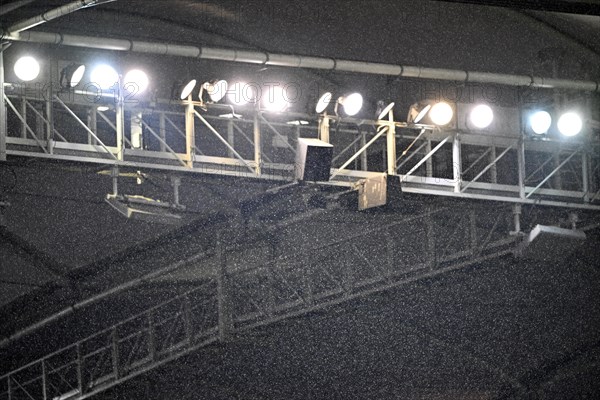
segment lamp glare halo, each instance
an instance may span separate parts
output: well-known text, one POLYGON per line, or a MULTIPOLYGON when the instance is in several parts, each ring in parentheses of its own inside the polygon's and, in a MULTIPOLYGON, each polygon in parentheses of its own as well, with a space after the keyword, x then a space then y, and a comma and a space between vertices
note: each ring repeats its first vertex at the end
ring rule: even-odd
POLYGON ((488 106, 483 104, 477 106, 471 111, 470 118, 471 122, 475 128, 482 129, 488 128, 492 124, 494 117, 493 110, 488 106))
POLYGON ((253 87, 249 85, 245 82, 237 82, 229 87, 227 96, 230 103, 237 106, 243 106, 249 103, 254 101, 255 97, 254 91, 253 87))
POLYGON ((583 127, 583 121, 581 117, 577 113, 573 112, 567 112, 562 115, 559 120, 557 126, 560 133, 565 136, 570 137, 578 135, 582 131, 583 127))
POLYGON ((550 114, 546 111, 536 111, 531 115, 529 120, 532 131, 536 134, 541 135, 547 133, 550 128, 552 124, 552 118, 550 114))
POLYGON ((124 88, 130 92, 135 93, 142 93, 148 88, 149 84, 149 79, 147 75, 144 71, 137 69, 133 69, 126 74, 124 78, 124 88))
POLYGON ((285 92, 280 86, 274 86, 269 89, 267 96, 264 97, 263 101, 263 105, 267 111, 272 112, 283 112, 289 107, 289 103, 286 98, 285 92))
POLYGON ((39 76, 40 70, 40 66, 37 60, 30 56, 25 56, 18 59, 14 66, 14 71, 18 78, 23 81, 31 81, 35 79, 39 76))
POLYGON ((105 90, 110 88, 117 84, 119 80, 119 75, 110 65, 103 64, 96 67, 92 72, 90 77, 92 82, 97 85, 101 89, 105 90))
POLYGON ((436 125, 440 126, 444 126, 448 124, 452 119, 454 115, 454 112, 452 108, 449 104, 444 102, 441 102, 434 105, 431 109, 429 114, 432 122, 436 125))
POLYGON ((359 113, 362 108, 363 104, 363 98, 361 94, 357 93, 353 93, 348 96, 343 98, 340 102, 344 108, 344 112, 349 116, 354 116, 359 113))

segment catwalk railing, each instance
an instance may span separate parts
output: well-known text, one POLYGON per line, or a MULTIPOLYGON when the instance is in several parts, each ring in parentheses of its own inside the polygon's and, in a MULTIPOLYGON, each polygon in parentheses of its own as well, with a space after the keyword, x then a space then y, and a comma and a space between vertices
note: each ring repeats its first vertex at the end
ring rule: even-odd
POLYGON ((15 86, 14 90, 7 90, 8 128, 6 136, 0 140, 0 158, 13 156, 82 162, 124 168, 224 175, 288 182, 294 179, 296 142, 298 137, 318 137, 335 145, 331 180, 322 184, 345 186, 385 173, 400 175, 404 191, 430 195, 600 210, 600 142, 591 134, 581 138, 538 140, 521 132, 488 132, 464 130, 443 130, 427 125, 409 125, 391 120, 377 121, 287 113, 276 114, 250 108, 233 110, 230 106, 166 101, 127 103, 81 91, 65 93, 31 93, 15 86))
POLYGON ((492 220, 488 208, 451 213, 444 209, 432 209, 419 215, 407 216, 390 224, 354 236, 331 241, 323 245, 283 254, 273 251, 255 264, 232 262, 241 250, 231 244, 217 240, 216 250, 210 258, 217 267, 202 274, 198 272, 193 273, 199 280, 197 287, 100 332, 0 377, 0 400, 75 399, 87 398, 212 343, 234 341, 245 332, 283 320, 387 290, 403 284, 479 263, 512 253, 519 242, 518 237, 508 235, 511 216, 510 207, 495 208, 492 220))

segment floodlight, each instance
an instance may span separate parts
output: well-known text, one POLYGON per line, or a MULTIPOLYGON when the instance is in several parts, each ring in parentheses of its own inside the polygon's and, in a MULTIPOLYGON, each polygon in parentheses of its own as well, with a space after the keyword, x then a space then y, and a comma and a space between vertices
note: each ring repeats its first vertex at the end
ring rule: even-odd
POLYGON ((207 95, 208 94, 211 101, 215 103, 220 101, 226 95, 228 87, 227 81, 223 80, 214 80, 212 81, 206 82, 202 85, 199 93, 199 97, 200 101, 203 101, 203 95, 206 90, 207 95))
POLYGON ((552 124, 552 118, 550 114, 546 111, 537 111, 530 115, 529 120, 529 124, 532 131, 536 134, 541 135, 547 133, 550 128, 552 124))
POLYGON ((424 124, 442 126, 448 125, 454 118, 454 108, 449 104, 445 102, 438 102, 431 100, 424 100, 412 105, 409 110, 407 121, 410 124, 424 124))
POLYGON ((384 108, 383 109, 378 116, 378 120, 382 120, 383 119, 391 112, 395 105, 395 103, 393 102, 389 104, 384 108))
POLYGON ((123 81, 124 89, 135 94, 144 92, 148 88, 149 84, 149 79, 147 75, 144 71, 137 69, 133 69, 128 72, 125 76, 123 81), (130 90, 134 88, 136 90, 130 90))
POLYGON ((331 92, 325 92, 319 99, 316 106, 316 112, 319 114, 325 111, 330 104, 333 96, 331 92))
POLYGON ((570 137, 578 135, 582 131, 583 127, 583 121, 581 117, 577 113, 573 112, 567 112, 562 115, 558 121, 557 127, 560 133, 565 136, 570 137))
POLYGON ((447 103, 443 102, 439 102, 434 105, 429 112, 429 116, 434 124, 440 126, 444 126, 450 123, 454 116, 454 111, 452 107, 447 103))
POLYGON ((181 100, 183 100, 189 97, 194 89, 197 83, 197 82, 194 78, 187 83, 181 87, 180 86, 179 96, 181 100))
POLYGON ((421 102, 412 105, 409 110, 409 113, 406 121, 410 124, 416 124, 420 123, 425 117, 431 109, 432 105, 427 102, 421 102))
POLYGON ((30 56, 25 56, 18 59, 14 66, 15 73, 20 80, 25 81, 29 81, 33 80, 37 78, 40 72, 40 66, 37 60, 30 56))
POLYGON ((92 83, 96 84, 101 89, 108 89, 112 87, 116 84, 118 84, 119 76, 117 72, 110 66, 105 64, 101 64, 94 69, 91 73, 90 78, 92 83))
POLYGON ((98 106, 97 109, 97 111, 101 112, 105 112, 110 110, 110 107, 108 106, 98 106))
POLYGON ((488 106, 483 104, 477 106, 473 108, 470 114, 470 120, 474 127, 480 129, 484 129, 488 127, 492 124, 494 117, 493 110, 488 106))
POLYGON ((268 95, 263 98, 263 105, 267 111, 272 112, 282 112, 286 110, 289 106, 289 102, 286 98, 284 90, 278 86, 271 86, 268 92, 268 95))
POLYGON ((338 104, 342 105, 345 113, 349 116, 355 116, 362 109, 363 103, 363 98, 361 94, 357 93, 353 93, 349 95, 339 98, 336 105, 338 104))
POLYGON ((60 76, 60 83, 61 87, 68 89, 69 88, 73 88, 79 84, 84 75, 86 69, 85 65, 77 63, 72 63, 62 69, 60 76))
POLYGON ((228 94, 227 96, 230 103, 237 106, 243 106, 247 104, 255 102, 256 96, 255 91, 253 87, 245 82, 237 82, 230 86, 227 92, 228 94))

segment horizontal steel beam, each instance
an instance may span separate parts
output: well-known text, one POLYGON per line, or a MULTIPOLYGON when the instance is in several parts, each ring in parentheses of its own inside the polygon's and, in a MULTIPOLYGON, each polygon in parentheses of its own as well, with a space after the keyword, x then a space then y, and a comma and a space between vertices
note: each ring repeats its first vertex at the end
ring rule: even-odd
POLYGON ((218 48, 205 46, 179 45, 157 42, 139 41, 125 38, 121 39, 43 32, 28 31, 15 34, 5 33, 1 39, 13 41, 51 44, 104 50, 133 52, 211 60, 294 68, 302 68, 414 78, 479 83, 496 84, 512 86, 565 89, 596 92, 600 91, 600 81, 584 81, 522 75, 518 75, 424 67, 338 59, 323 57, 317 57, 272 53, 239 49, 218 48))

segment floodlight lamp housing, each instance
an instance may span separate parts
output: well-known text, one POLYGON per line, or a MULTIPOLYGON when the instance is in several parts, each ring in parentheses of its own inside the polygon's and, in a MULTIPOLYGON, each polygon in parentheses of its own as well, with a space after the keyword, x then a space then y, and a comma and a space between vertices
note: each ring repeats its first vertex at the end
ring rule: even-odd
POLYGON ((316 105, 316 106, 315 110, 317 114, 320 114, 326 112, 328 107, 329 107, 332 102, 333 94, 330 92, 325 92, 319 99, 316 105))
POLYGON ((424 102, 419 102, 414 104, 409 108, 409 112, 407 118, 407 124, 417 124, 421 123, 427 114, 430 110, 432 106, 430 103, 424 102))
POLYGON ((227 93, 228 85, 227 81, 214 79, 206 82, 200 87, 199 98, 200 102, 204 102, 204 93, 207 93, 212 103, 216 103, 220 101, 224 98, 227 93))
POLYGON ((195 88, 197 84, 197 79, 187 79, 185 80, 178 80, 174 82, 172 87, 171 94, 171 100, 185 100, 189 98, 195 88))
POLYGON ((75 63, 71 63, 61 70, 60 77, 60 86, 64 89, 68 89, 76 87, 80 82, 85 74, 86 68, 85 64, 75 63))
POLYGON ((413 124, 434 125, 443 128, 454 127, 456 120, 456 106, 451 103, 443 101, 428 100, 424 100, 411 105, 407 118, 407 124, 413 124))
POLYGON ((525 127, 526 133, 530 138, 537 140, 542 140, 547 139, 547 137, 555 131, 556 121, 553 114, 550 110, 537 108, 526 111, 523 115, 523 120, 522 122, 525 127))
POLYGON ((359 113, 363 106, 363 98, 361 94, 357 93, 353 93, 345 96, 339 97, 336 103, 335 110, 336 115, 338 115, 338 106, 342 105, 345 114, 351 117, 355 116, 359 113))

